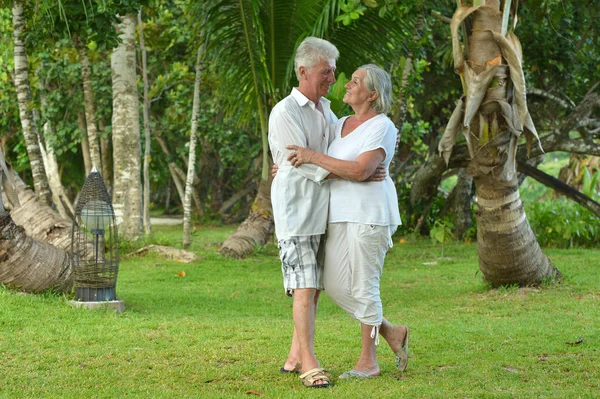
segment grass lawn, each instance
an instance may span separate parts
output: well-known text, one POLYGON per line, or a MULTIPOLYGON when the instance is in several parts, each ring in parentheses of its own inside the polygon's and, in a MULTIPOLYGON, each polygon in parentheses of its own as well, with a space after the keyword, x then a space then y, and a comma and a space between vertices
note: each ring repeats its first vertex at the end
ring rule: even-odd
MULTIPOLYGON (((0 287, 0 398, 252 398, 493 398, 592 398, 600 395, 600 254, 598 250, 545 250, 549 257, 565 276, 563 283, 536 289, 488 289, 478 273, 476 244, 451 244, 445 248, 445 258, 440 259, 441 247, 426 240, 395 245, 387 259, 381 284, 385 315, 391 322, 411 325, 410 362, 404 374, 394 369, 393 355, 383 340, 378 350, 382 376, 367 380, 336 380, 332 389, 309 389, 302 387, 297 377, 278 373, 287 354, 292 327, 290 299, 284 296, 276 246, 269 244, 244 260, 234 261, 219 256, 217 246, 233 231, 233 227, 197 228, 191 249, 199 255, 199 261, 185 264, 152 255, 122 259, 117 289, 118 297, 126 302, 126 312, 120 313, 73 308, 66 297, 52 294, 22 295, 0 287)), ((316 352, 320 362, 336 377, 353 366, 359 352, 359 326, 325 296, 321 302, 317 319, 316 352)), ((151 241, 178 246, 181 226, 155 226, 151 241)))

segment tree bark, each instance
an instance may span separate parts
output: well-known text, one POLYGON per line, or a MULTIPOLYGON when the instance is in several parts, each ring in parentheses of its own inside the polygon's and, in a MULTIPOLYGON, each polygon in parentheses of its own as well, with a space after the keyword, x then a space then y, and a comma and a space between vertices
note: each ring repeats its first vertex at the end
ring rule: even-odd
POLYGON ((15 287, 22 291, 35 293, 50 289, 62 292, 67 292, 71 290, 73 278, 69 252, 56 247, 50 244, 38 241, 28 236, 23 228, 16 225, 8 214, 2 214, 0 218, 0 283, 15 287))
POLYGON ((102 158, 102 176, 106 186, 108 192, 111 194, 113 185, 112 182, 112 178, 111 167, 112 163, 110 160, 110 140, 104 136, 105 128, 104 122, 101 117, 98 122, 100 133, 101 152, 102 158))
MULTIPOLYGON (((92 83, 91 63, 87 54, 87 47, 80 37, 75 35, 73 38, 74 45, 79 55, 81 67, 82 82, 84 98, 85 118, 89 150, 92 166, 96 166, 100 170, 102 170, 102 160, 98 140, 98 132, 96 120, 96 115, 94 93, 92 83)), ((91 168, 86 170, 86 175, 91 172, 91 168)))
POLYGON ((92 168, 92 160, 90 154, 89 142, 87 136, 87 130, 85 118, 85 113, 78 113, 78 126, 82 133, 82 137, 81 144, 82 154, 86 176, 91 170, 92 168))
POLYGON ((198 135, 198 121, 200 110, 200 87, 202 75, 203 57, 205 49, 205 44, 202 44, 197 51, 195 78, 193 100, 192 114, 189 147, 189 156, 183 204, 184 215, 183 220, 183 248, 188 249, 191 243, 191 210, 192 196, 196 162, 196 147, 198 135))
POLYGON ((150 133, 149 106, 150 106, 148 93, 149 89, 145 43, 144 39, 142 15, 142 8, 140 8, 138 15, 138 20, 140 44, 140 50, 142 54, 142 72, 144 85, 143 104, 144 135, 145 139, 144 143, 145 147, 144 151, 143 174, 143 218, 144 230, 146 234, 150 234, 151 230, 150 209, 150 177, 149 166, 151 158, 151 140, 150 133))
POLYGON ((130 239, 138 236, 142 231, 142 199, 141 176, 141 151, 139 117, 139 105, 136 80, 135 35, 135 15, 129 14, 121 17, 117 29, 121 42, 111 55, 111 62, 113 93, 113 114, 112 118, 114 177, 113 186, 113 204, 116 222, 119 227, 119 232, 122 236, 130 239))
POLYGON ((72 219, 74 212, 73 205, 67 195, 62 184, 57 159, 52 145, 48 145, 48 136, 54 135, 54 131, 50 121, 46 121, 44 124, 44 137, 47 151, 44 152, 44 146, 40 146, 48 176, 49 184, 52 189, 53 202, 61 216, 66 219, 72 219))
POLYGON ((14 29, 13 33, 14 41, 14 61, 15 71, 14 80, 16 88, 20 119, 30 164, 36 194, 40 197, 43 202, 49 205, 52 203, 52 199, 39 145, 39 134, 37 131, 30 108, 31 97, 30 92, 30 84, 28 74, 28 60, 24 38, 23 38, 25 23, 23 0, 15 0, 12 7, 13 25, 14 29))
POLYGON ((477 199, 478 209, 476 213, 478 223, 477 238, 480 270, 493 287, 516 284, 520 286, 538 285, 548 278, 560 278, 562 275, 542 252, 525 214, 518 190, 518 183, 516 175, 512 180, 501 186, 495 181, 487 176, 474 178, 477 189, 477 199))
POLYGON ((225 256, 236 258, 241 258, 251 253, 257 245, 265 245, 273 235, 274 227, 270 194, 271 183, 273 178, 269 175, 267 180, 261 179, 257 195, 254 201, 249 215, 243 223, 238 228, 236 232, 226 239, 222 246, 220 253, 225 256))
POLYGON ((3 195, 4 204, 11 204, 11 209, 10 216, 15 223, 24 228, 27 235, 35 240, 47 243, 65 251, 71 251, 71 232, 72 220, 64 218, 46 204, 32 191, 31 191, 14 170, 10 169, 11 177, 14 184, 18 199, 20 205, 12 203, 9 198, 3 195))
MULTIPOLYGON (((43 135, 40 141, 40 147, 49 184, 52 194, 53 202, 57 210, 62 217, 71 220, 74 214, 74 209, 72 203, 66 193, 61 181, 59 168, 54 149, 55 135, 55 131, 51 121, 44 118, 43 125, 43 135)), ((46 98, 45 85, 40 82, 40 97, 42 109, 41 115, 46 115, 47 102, 46 98)))
MULTIPOLYGON (((447 162, 459 132, 465 135, 470 155, 468 170, 474 181, 477 193, 478 249, 480 270, 493 287, 516 284, 520 286, 537 285, 545 279, 560 278, 561 274, 543 253, 529 224, 520 199, 516 166, 516 158, 519 135, 524 134, 530 144, 539 140, 527 108, 525 83, 522 68, 522 56, 520 44, 514 34, 505 35, 499 33, 505 30, 498 0, 488 0, 481 7, 460 6, 454 15, 451 28, 452 34, 455 70, 462 78, 465 95, 458 103, 439 145, 439 149, 447 162), (472 27, 468 40, 468 53, 466 58, 460 44, 458 30, 465 19, 470 16, 472 27)), ((510 3, 505 3, 505 13, 509 8, 510 3)))

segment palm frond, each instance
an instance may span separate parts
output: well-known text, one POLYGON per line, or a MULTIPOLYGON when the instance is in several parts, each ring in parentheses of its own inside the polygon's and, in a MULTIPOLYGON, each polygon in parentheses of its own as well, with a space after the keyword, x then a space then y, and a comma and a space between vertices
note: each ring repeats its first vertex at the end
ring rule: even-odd
POLYGON ((225 108, 230 116, 234 111, 240 123, 248 123, 252 119, 245 119, 259 111, 267 114, 272 106, 289 92, 291 86, 295 81, 293 70, 293 56, 300 41, 318 29, 322 30, 328 28, 333 20, 340 0, 221 0, 215 2, 208 10, 208 14, 204 28, 210 41, 206 54, 222 69, 220 86, 225 108))
POLYGON ((340 58, 337 64, 337 70, 350 75, 360 65, 368 63, 375 63, 386 69, 402 55, 408 52, 404 45, 412 39, 416 16, 411 19, 406 15, 402 16, 390 13, 386 14, 383 18, 378 15, 377 10, 369 9, 357 20, 350 25, 344 26, 339 23, 330 27, 330 35, 329 40, 336 45, 340 52, 340 58))

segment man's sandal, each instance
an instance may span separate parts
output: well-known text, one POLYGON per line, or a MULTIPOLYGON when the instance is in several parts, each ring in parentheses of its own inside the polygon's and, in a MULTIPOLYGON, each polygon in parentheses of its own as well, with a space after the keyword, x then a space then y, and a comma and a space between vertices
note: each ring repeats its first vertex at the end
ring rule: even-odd
POLYGON ((293 369, 289 370, 284 368, 286 367, 281 367, 280 370, 281 373, 293 373, 300 374, 301 367, 301 363, 296 363, 295 367, 293 369))
POLYGON ((314 368, 300 375, 299 377, 305 387, 316 388, 325 388, 331 386, 331 383, 328 376, 326 374, 324 369, 320 368, 314 368), (317 384, 317 382, 322 382, 321 384, 317 384))

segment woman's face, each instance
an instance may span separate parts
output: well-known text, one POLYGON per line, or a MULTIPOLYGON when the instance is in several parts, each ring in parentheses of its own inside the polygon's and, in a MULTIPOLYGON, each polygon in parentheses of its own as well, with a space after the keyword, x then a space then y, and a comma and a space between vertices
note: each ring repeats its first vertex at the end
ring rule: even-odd
POLYGON ((373 99, 373 94, 375 93, 369 91, 364 81, 366 77, 367 71, 358 69, 352 75, 351 79, 345 86, 346 92, 343 98, 344 102, 352 106, 360 105, 366 103, 370 103, 373 99))

